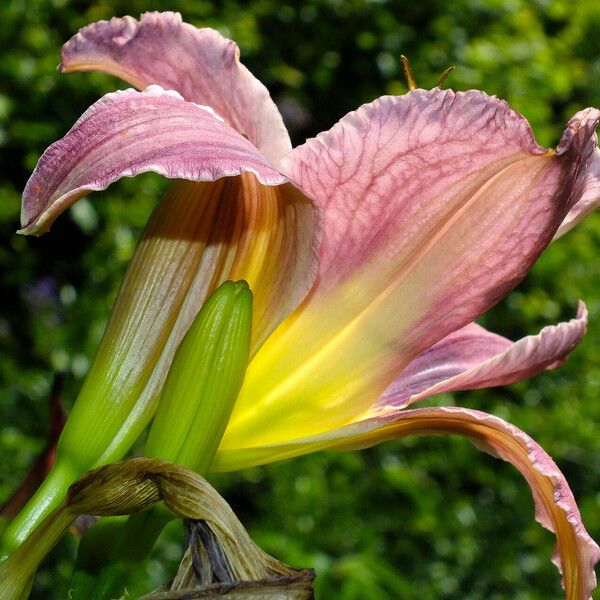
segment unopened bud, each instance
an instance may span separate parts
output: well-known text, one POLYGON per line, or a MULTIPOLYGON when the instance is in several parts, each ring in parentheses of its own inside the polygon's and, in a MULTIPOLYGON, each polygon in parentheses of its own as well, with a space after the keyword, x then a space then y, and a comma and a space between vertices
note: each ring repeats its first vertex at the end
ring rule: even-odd
POLYGON ((244 378, 249 356, 252 314, 252 293, 245 281, 234 282, 226 281, 211 295, 202 308, 181 343, 175 355, 161 394, 158 410, 154 419, 145 451, 146 455, 177 463, 200 473, 207 473, 226 427, 244 378))

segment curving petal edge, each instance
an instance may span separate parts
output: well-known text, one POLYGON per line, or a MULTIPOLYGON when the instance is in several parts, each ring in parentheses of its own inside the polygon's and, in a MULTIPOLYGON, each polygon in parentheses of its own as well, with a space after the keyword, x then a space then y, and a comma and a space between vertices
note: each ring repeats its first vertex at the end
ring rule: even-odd
POLYGON ((579 200, 568 213, 559 228, 554 237, 555 240, 568 232, 600 206, 600 148, 596 147, 586 166, 586 171, 584 189, 579 200))
POLYGON ((555 534, 557 539, 553 560, 560 570, 567 600, 588 600, 596 586, 595 565, 600 559, 600 549, 585 529, 574 497, 565 478, 550 456, 528 435, 513 425, 497 417, 478 411, 457 407, 435 407, 400 411, 393 409, 377 417, 362 420, 321 435, 284 444, 245 449, 220 449, 213 464, 213 471, 226 471, 257 464, 261 464, 326 449, 348 450, 368 447, 387 440, 407 437, 412 435, 457 434, 471 439, 477 447, 514 465, 522 474, 530 485, 535 503, 536 521, 555 534))
POLYGON ((172 12, 142 14, 139 21, 129 16, 93 23, 83 28, 63 46, 60 70, 65 73, 81 71, 103 71, 117 76, 141 89, 153 83, 178 91, 186 100, 209 105, 231 126, 244 135, 274 164, 291 150, 290 139, 280 114, 267 89, 239 60, 240 53, 237 44, 210 28, 198 28, 183 22, 180 14, 172 12))
POLYGON ((246 172, 254 173, 260 182, 267 185, 278 185, 288 180, 274 170, 252 144, 206 108, 186 101, 176 92, 164 90, 158 86, 150 86, 143 93, 130 89, 105 95, 84 113, 65 137, 51 145, 41 157, 24 190, 21 215, 22 233, 40 235, 46 231, 61 212, 88 192, 102 190, 121 177, 152 171, 169 178, 179 178, 194 181, 209 181, 246 172))
POLYGON ((587 310, 584 303, 580 302, 576 319, 543 328, 539 334, 525 337, 514 343, 473 323, 449 335, 422 354, 407 367, 381 397, 375 408, 390 406, 401 408, 428 397, 445 392, 476 389, 508 385, 533 376, 542 371, 560 366, 586 333, 587 321, 587 310))

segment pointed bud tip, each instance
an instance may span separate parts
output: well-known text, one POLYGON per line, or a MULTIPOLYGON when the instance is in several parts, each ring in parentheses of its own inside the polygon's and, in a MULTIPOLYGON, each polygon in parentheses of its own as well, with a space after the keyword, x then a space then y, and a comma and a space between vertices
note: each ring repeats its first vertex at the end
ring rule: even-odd
POLYGON ((240 293, 247 290, 250 291, 249 284, 244 280, 240 280, 234 283, 234 285, 236 286, 236 290, 239 294, 240 293))
POLYGON ((220 294, 231 294, 236 297, 245 292, 250 292, 249 284, 244 280, 235 281, 227 280, 219 285, 216 291, 220 294))

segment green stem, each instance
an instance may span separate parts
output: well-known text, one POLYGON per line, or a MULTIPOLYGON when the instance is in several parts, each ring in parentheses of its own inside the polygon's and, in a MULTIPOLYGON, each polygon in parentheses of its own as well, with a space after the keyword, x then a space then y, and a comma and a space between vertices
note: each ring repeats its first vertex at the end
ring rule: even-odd
POLYGON ((74 515, 62 505, 55 510, 53 514, 36 528, 28 538, 0 567, 0 597, 4 600, 21 600, 27 598, 33 578, 39 564, 60 538, 65 530, 74 519, 74 515))
POLYGON ((9 524, 4 531, 0 550, 0 560, 4 560, 13 553, 42 522, 47 515, 61 503, 69 487, 77 478, 80 474, 66 461, 59 459, 42 484, 23 509, 9 524))
MULTIPOLYGON (((184 466, 204 475, 209 468, 228 422, 243 381, 248 362, 252 319, 252 294, 246 282, 225 281, 207 300, 180 344, 175 354, 161 394, 159 405, 148 438, 145 454, 184 466)), ((96 531, 91 539, 83 538, 71 585, 73 598, 97 599, 119 596, 132 566, 146 558, 165 525, 172 518, 164 508, 152 508, 145 513, 133 515, 124 523, 99 523, 89 532, 96 531)))

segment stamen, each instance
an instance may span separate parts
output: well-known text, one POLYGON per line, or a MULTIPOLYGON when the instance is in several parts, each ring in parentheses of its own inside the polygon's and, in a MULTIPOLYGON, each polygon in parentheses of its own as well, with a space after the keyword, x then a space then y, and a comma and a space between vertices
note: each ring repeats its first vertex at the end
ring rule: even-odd
POLYGON ((450 66, 444 70, 437 81, 435 87, 442 88, 443 84, 444 84, 447 77, 456 67, 454 66, 450 66))
POLYGON ((405 55, 401 55, 400 58, 403 66, 404 72, 409 90, 414 90, 418 87, 414 78, 413 72, 408 59, 405 55))

